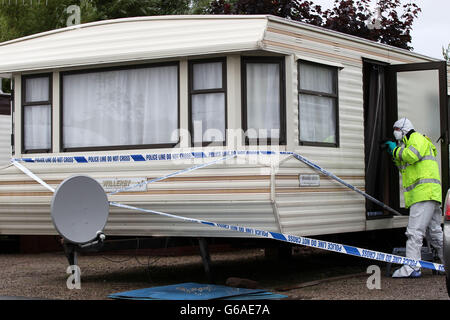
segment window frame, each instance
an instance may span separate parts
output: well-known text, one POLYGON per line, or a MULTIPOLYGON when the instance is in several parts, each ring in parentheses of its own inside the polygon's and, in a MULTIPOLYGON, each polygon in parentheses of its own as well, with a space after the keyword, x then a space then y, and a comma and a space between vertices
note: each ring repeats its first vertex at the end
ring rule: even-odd
POLYGON ((21 76, 21 148, 23 154, 38 153, 53 153, 53 94, 52 96, 53 88, 53 74, 51 73, 27 74, 21 76), (48 105, 50 109, 50 148, 46 149, 25 149, 25 108, 29 106, 40 106, 43 105, 48 105), (49 89, 48 96, 49 100, 45 101, 41 101, 29 102, 26 101, 26 83, 28 79, 32 79, 35 78, 48 78, 49 82, 49 89))
POLYGON ((64 147, 64 143, 63 138, 64 134, 63 129, 63 119, 64 107, 63 103, 64 81, 64 76, 68 75, 93 73, 126 70, 146 68, 169 66, 177 66, 177 95, 178 93, 177 102, 177 129, 180 130, 180 65, 179 61, 172 61, 170 62, 151 63, 108 67, 73 70, 60 72, 60 84, 59 88, 60 92, 60 120, 59 129, 60 145, 59 145, 61 152, 95 151, 133 150, 138 149, 147 149, 170 148, 174 147, 180 143, 180 132, 178 135, 177 141, 173 143, 155 144, 124 145, 104 146, 82 147, 74 147, 68 148, 64 147))
POLYGON ((247 74, 246 66, 250 63, 259 63, 278 64, 280 73, 279 77, 280 85, 280 91, 279 96, 280 108, 279 112, 280 116, 280 123, 278 145, 286 145, 286 122, 287 124, 286 115, 286 79, 285 58, 278 56, 241 56, 241 98, 242 108, 241 112, 242 118, 242 127, 245 137, 245 145, 260 145, 261 140, 265 141, 267 146, 272 145, 272 138, 259 139, 261 138, 253 139, 249 139, 246 133, 248 129, 248 124, 247 120, 248 115, 247 106, 247 74))
POLYGON ((339 122, 339 68, 337 67, 314 62, 299 59, 297 62, 297 68, 298 80, 297 87, 298 95, 297 93, 298 109, 298 124, 299 128, 298 137, 299 145, 309 146, 328 147, 333 147, 338 148, 340 145, 339 122), (300 135, 301 133, 300 128, 301 124, 300 117, 300 95, 303 94, 322 97, 333 98, 335 102, 335 126, 336 130, 335 134, 336 138, 336 142, 332 143, 324 142, 306 141, 302 141, 300 135), (301 89, 300 68, 300 64, 306 64, 318 66, 322 67, 333 71, 333 79, 332 79, 335 91, 335 94, 317 91, 301 89))
POLYGON ((220 142, 204 141, 202 139, 202 147, 207 146, 227 146, 227 124, 228 120, 227 103, 227 61, 226 57, 221 57, 217 58, 201 59, 189 60, 188 63, 188 130, 190 135, 190 143, 191 147, 194 147, 194 134, 193 130, 192 107, 192 99, 193 95, 200 94, 220 93, 224 93, 224 113, 225 117, 224 136, 224 140, 220 142), (194 75, 193 68, 195 64, 215 63, 216 62, 222 62, 222 88, 204 89, 194 89, 194 75))

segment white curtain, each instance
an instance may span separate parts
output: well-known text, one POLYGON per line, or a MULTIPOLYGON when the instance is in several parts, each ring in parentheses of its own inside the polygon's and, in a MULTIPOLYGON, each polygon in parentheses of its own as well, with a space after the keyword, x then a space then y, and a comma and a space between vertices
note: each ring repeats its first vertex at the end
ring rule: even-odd
POLYGON ((213 63, 197 63, 193 65, 193 90, 212 89, 223 88, 222 79, 222 62, 215 62, 213 63))
POLYGON ((24 109, 24 150, 51 149, 51 109, 49 105, 41 105, 37 106, 33 105, 34 106, 26 106, 24 109))
POLYGON ((335 108, 335 102, 333 98, 322 97, 318 96, 300 94, 299 100, 300 106, 299 118, 300 120, 300 139, 303 141, 336 143, 336 118, 334 110, 335 108))
MULTIPOLYGON (((203 142, 221 142, 225 141, 225 93, 221 92, 215 93, 202 93, 192 94, 192 110, 193 140, 195 144, 203 142)), ((213 63, 197 63, 193 65, 193 90, 223 89, 222 76, 222 62, 215 62, 213 63)))
POLYGON ((299 116, 300 140, 310 142, 319 142, 336 143, 336 98, 319 95, 321 93, 332 94, 336 94, 335 80, 334 78, 335 70, 333 69, 314 64, 300 63, 299 79, 300 83, 300 89, 317 92, 318 95, 303 93, 299 94, 299 116))
MULTIPOLYGON (((23 118, 24 120, 24 150, 51 149, 51 105, 45 104, 40 105, 25 105, 23 118)), ((37 78, 25 78, 25 103, 34 102, 46 102, 50 100, 49 93, 49 77, 41 77, 37 78)))
POLYGON ((210 94, 197 94, 192 96, 192 119, 194 127, 194 142, 196 143, 204 141, 206 142, 219 141, 225 141, 225 93, 212 93, 210 94))
POLYGON ((280 119, 280 69, 278 64, 270 63, 246 63, 246 76, 247 92, 245 93, 247 98, 247 134, 249 138, 253 139, 258 137, 275 139, 279 139, 280 119))
POLYGON ((40 77, 38 78, 28 78, 24 81, 26 81, 26 102, 32 102, 49 101, 49 77, 40 77))
POLYGON ((318 65, 314 64, 310 64, 300 63, 300 75, 299 73, 300 80, 300 89, 313 91, 327 93, 335 93, 334 81, 333 80, 334 70, 326 67, 322 67, 318 65))
POLYGON ((178 127, 178 66, 161 66, 163 67, 142 68, 122 70, 63 75, 63 144, 64 148, 106 146, 115 146, 177 143, 172 134, 178 127))

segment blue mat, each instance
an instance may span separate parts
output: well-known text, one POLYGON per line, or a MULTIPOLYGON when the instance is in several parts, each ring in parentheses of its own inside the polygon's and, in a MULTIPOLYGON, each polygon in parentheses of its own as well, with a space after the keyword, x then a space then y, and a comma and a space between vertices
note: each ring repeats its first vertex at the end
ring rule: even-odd
POLYGON ((109 298, 118 299, 141 300, 209 300, 214 299, 237 300, 249 300, 272 299, 280 299, 288 296, 273 293, 258 289, 253 289, 237 288, 218 285, 191 283, 182 283, 179 284, 141 289, 117 293, 108 295, 109 298))

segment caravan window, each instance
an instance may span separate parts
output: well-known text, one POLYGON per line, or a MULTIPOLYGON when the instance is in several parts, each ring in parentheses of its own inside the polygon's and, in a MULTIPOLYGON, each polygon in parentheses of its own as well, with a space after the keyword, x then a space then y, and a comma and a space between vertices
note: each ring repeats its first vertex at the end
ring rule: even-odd
POLYGON ((242 61, 242 75, 243 117, 242 115, 243 129, 246 134, 246 143, 251 144, 285 144, 285 109, 284 96, 285 92, 284 73, 284 58, 272 57, 244 57, 242 61))
POLYGON ((299 121, 300 143, 306 145, 338 146, 338 95, 337 68, 313 63, 299 62, 298 64, 299 86, 298 90, 299 94, 299 121))
POLYGON ((138 148, 173 147, 178 141, 178 64, 150 65, 117 69, 104 69, 95 71, 67 72, 62 74, 62 147, 64 151, 72 150, 125 149, 138 148))
POLYGON ((190 130, 192 144, 195 146, 218 144, 222 145, 225 141, 226 123, 226 64, 225 59, 217 59, 213 60, 189 61, 189 90, 190 94, 189 98, 190 130))
POLYGON ((22 143, 23 153, 34 152, 50 152, 52 147, 51 138, 51 127, 52 119, 51 112, 52 108, 51 87, 51 74, 35 75, 23 76, 22 81, 22 128, 23 128, 22 143))

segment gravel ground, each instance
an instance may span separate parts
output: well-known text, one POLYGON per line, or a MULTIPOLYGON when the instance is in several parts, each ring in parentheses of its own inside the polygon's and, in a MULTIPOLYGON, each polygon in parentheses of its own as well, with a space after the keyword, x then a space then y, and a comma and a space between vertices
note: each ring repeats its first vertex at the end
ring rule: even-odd
MULTIPOLYGON (((258 282, 266 290, 287 295, 288 299, 301 300, 449 300, 445 285, 445 276, 432 274, 431 270, 423 270, 423 278, 413 279, 393 279, 385 275, 385 265, 381 263, 381 289, 368 289, 366 283, 370 274, 360 276, 374 261, 308 248, 303 248, 294 254, 289 261, 266 258, 262 249, 249 249, 231 252, 211 253, 215 284, 224 285, 228 277, 236 277, 250 279, 258 282), (280 288, 343 275, 349 275, 344 279, 322 283, 288 291, 279 291, 280 288)), ((62 253, 48 253, 44 254, 0 254, 0 297, 11 296, 47 299, 82 300, 105 300, 109 294, 119 292, 156 286, 188 282, 208 283, 205 276, 200 255, 176 256, 172 257, 106 255, 100 254, 79 256, 78 264, 81 270, 81 289, 69 290, 66 285, 67 278, 66 269, 68 265, 66 258, 62 253)))

